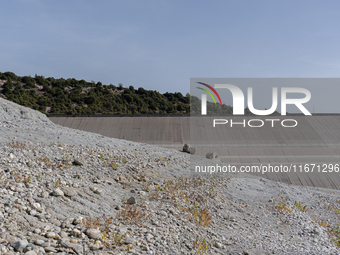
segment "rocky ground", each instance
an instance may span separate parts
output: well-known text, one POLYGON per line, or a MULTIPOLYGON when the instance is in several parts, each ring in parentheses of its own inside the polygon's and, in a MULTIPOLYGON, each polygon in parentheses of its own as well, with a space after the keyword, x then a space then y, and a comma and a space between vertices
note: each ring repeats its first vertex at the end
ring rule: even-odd
MULTIPOLYGON (((0 254, 206 254, 340 254, 335 236, 340 233, 336 228, 339 224, 340 206, 339 191, 289 185, 247 175, 230 175, 198 176, 190 173, 190 155, 183 152, 120 140, 58 126, 49 121, 47 117, 35 111, 17 105, 0 98, 0 254)), ((208 159, 197 159, 203 162, 208 159)))

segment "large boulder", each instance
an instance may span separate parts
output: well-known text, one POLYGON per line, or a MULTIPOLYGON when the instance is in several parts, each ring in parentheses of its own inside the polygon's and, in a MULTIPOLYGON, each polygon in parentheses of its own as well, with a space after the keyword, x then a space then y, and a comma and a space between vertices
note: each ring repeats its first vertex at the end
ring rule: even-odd
POLYGON ((87 229, 86 232, 87 236, 92 239, 97 239, 101 238, 102 234, 101 234, 100 230, 96 229, 87 229))
POLYGON ((186 152, 191 154, 195 154, 196 150, 196 148, 192 146, 189 145, 191 144, 185 144, 183 147, 183 152, 186 152))
POLYGON ((78 158, 74 160, 73 164, 75 165, 82 166, 86 166, 87 164, 86 160, 83 158, 78 158))

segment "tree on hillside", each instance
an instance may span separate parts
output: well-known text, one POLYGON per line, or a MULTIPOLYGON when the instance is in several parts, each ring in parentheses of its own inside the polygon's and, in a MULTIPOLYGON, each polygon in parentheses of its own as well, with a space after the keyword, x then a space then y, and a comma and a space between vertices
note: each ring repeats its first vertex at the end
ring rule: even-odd
POLYGON ((12 93, 11 89, 13 88, 13 84, 11 78, 9 78, 4 84, 2 88, 3 88, 2 93, 7 96, 11 94, 12 94, 12 93))
POLYGON ((66 79, 62 78, 57 79, 52 77, 45 78, 44 76, 35 74, 34 78, 27 76, 20 77, 11 72, 0 73, 1 87, 0 96, 22 105, 34 108, 44 112, 48 106, 51 108, 50 114, 92 114, 101 113, 106 114, 111 113, 118 114, 129 113, 138 114, 142 113, 149 114, 162 113, 160 114, 173 113, 189 112, 189 97, 185 97, 180 93, 168 93, 162 94, 153 90, 146 90, 140 87, 136 90, 131 84, 128 88, 124 88, 120 82, 118 88, 112 84, 108 85, 104 85, 100 82, 95 83, 94 81, 88 82, 84 80, 77 80, 73 78, 66 79))

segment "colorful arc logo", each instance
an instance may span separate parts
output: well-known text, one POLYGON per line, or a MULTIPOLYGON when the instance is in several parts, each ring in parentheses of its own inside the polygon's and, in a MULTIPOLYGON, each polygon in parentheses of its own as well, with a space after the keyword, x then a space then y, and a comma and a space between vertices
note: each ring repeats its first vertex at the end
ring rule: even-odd
MULTIPOLYGON (((219 95, 213 87, 207 84, 200 82, 196 82, 198 83, 205 86, 215 93, 215 94, 218 98, 221 105, 222 107, 222 103, 221 99, 219 95)), ((216 101, 214 97, 211 93, 211 92, 206 89, 199 87, 197 87, 197 88, 202 90, 206 92, 206 93, 210 95, 210 96, 213 100, 216 106, 216 101)))

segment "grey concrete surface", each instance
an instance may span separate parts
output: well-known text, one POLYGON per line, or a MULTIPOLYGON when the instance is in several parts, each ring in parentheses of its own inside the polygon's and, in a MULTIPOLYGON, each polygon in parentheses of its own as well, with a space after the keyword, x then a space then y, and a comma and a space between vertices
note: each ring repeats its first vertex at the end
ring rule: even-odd
POLYGON ((50 117, 50 120, 56 124, 72 128, 101 134, 107 136, 137 142, 156 145, 167 148, 171 148, 181 150, 184 143, 190 142, 190 126, 189 117, 111 117, 50 117))
MULTIPOLYGON (((226 125, 222 125, 212 128, 213 117, 202 118, 178 117, 57 117, 49 117, 52 122, 64 126, 87 131, 99 133, 106 136, 181 150, 184 143, 190 143, 197 147, 197 155, 205 156, 209 152, 215 152, 219 154, 222 163, 240 166, 245 165, 272 165, 283 164, 291 167, 291 172, 285 173, 251 173, 256 175, 265 177, 277 181, 294 184, 339 189, 340 185, 339 172, 329 172, 329 165, 335 166, 340 164, 340 115, 320 115, 316 116, 275 116, 274 119, 294 119, 298 121, 298 126, 294 128, 287 128, 277 125, 273 128, 269 125, 259 128, 246 127, 236 128, 226 125), (300 171, 300 165, 305 166, 305 164, 315 164, 313 172, 300 171), (295 165, 296 171, 292 170, 295 165), (322 172, 325 167, 326 171, 322 172)), ((230 116, 226 119, 232 118, 236 121, 250 120, 254 117, 234 117, 230 116)), ((266 119, 259 117, 255 117, 257 119, 266 119)))

